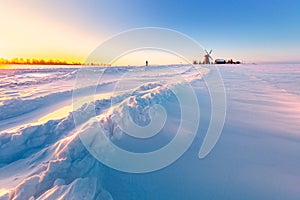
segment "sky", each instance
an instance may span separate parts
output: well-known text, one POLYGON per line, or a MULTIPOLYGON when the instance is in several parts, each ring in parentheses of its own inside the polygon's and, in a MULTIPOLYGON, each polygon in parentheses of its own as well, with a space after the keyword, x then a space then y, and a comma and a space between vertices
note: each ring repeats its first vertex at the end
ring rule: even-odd
MULTIPOLYGON (((97 46, 112 36, 124 31, 136 28, 149 27, 161 27, 175 30, 187 35, 209 50, 213 49, 212 57, 239 60, 246 62, 300 62, 300 40, 300 1, 296 0, 201 0, 194 1, 182 0, 165 1, 161 0, 142 1, 138 0, 20 0, 0 1, 0 57, 11 59, 15 57, 48 59, 52 58, 83 62, 97 46)), ((129 62, 124 64, 134 64, 132 54, 129 62)), ((172 56, 165 56, 171 59, 172 56)))

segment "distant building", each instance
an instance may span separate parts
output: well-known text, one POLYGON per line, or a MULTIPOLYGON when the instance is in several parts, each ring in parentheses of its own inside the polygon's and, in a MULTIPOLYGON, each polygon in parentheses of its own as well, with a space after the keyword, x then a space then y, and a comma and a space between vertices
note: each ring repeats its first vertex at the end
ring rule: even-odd
POLYGON ((216 59, 215 62, 215 64, 226 64, 226 60, 224 59, 216 59))

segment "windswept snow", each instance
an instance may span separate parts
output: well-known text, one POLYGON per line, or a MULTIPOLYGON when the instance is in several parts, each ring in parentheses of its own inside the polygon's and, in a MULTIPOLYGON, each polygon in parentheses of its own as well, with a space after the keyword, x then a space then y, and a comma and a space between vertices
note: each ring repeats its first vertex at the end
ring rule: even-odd
MULTIPOLYGON (((203 78, 210 74, 209 67, 197 66, 197 70, 189 65, 137 67, 133 66, 108 68, 95 86, 76 78, 81 69, 74 68, 50 69, 7 69, 0 72, 0 200, 17 199, 170 199, 300 199, 300 100, 299 65, 220 65, 219 68, 224 82, 227 95, 227 117, 221 138, 211 153, 203 160, 198 159, 198 153, 209 124, 211 115, 209 94, 203 78), (153 151, 162 148, 174 139, 181 119, 180 103, 173 91, 186 84, 192 85, 198 99, 201 116, 197 135, 192 145, 185 154, 173 164, 163 169, 151 173, 135 174, 120 172, 106 166, 95 158, 86 145, 101 147, 106 144, 96 136, 88 144, 81 141, 85 133, 93 133, 93 129, 99 130, 116 145, 123 149, 137 153, 153 151), (143 139, 138 139, 126 134, 126 125, 134 123, 136 132, 143 139), (138 130, 153 130, 158 133, 146 139, 151 132, 138 130), (79 95, 74 99, 76 106, 72 106, 73 92, 79 95), (73 90, 75 81, 82 81, 77 88, 73 90), (164 128, 148 127, 156 120, 156 125, 164 128), (164 115, 155 115, 154 109, 161 111, 164 115), (88 92, 96 87, 93 97, 88 92)), ((93 74, 104 69, 103 67, 87 68, 93 74)), ((184 109, 195 111, 190 105, 184 105, 184 109)))

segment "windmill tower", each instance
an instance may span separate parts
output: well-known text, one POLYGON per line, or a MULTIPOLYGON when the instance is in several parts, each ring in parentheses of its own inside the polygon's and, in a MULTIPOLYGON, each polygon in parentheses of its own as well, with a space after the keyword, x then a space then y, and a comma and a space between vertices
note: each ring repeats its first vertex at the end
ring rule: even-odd
POLYGON ((204 55, 204 59, 203 64, 211 64, 210 60, 212 60, 212 57, 210 56, 212 52, 212 50, 209 51, 211 52, 207 52, 207 50, 205 50, 206 54, 204 55))

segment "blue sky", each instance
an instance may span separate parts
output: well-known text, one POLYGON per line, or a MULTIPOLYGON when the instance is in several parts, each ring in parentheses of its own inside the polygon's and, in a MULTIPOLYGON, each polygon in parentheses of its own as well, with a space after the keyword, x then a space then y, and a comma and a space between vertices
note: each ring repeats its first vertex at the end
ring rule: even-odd
POLYGON ((299 53, 300 49, 300 1, 294 0, 253 0, 249 1, 243 0, 220 0, 192 1, 176 0, 172 1, 154 0, 149 1, 133 0, 63 0, 49 0, 39 1, 35 0, 19 1, 13 0, 11 1, 1 2, 0 11, 0 21, 3 27, 9 27, 0 32, 0 43, 4 46, 0 50, 0 57, 55 57, 70 59, 76 58, 82 60, 99 44, 111 36, 128 29, 144 27, 160 27, 174 29, 191 37, 208 49, 213 49, 213 57, 230 58, 251 62, 272 61, 300 61, 299 53))

